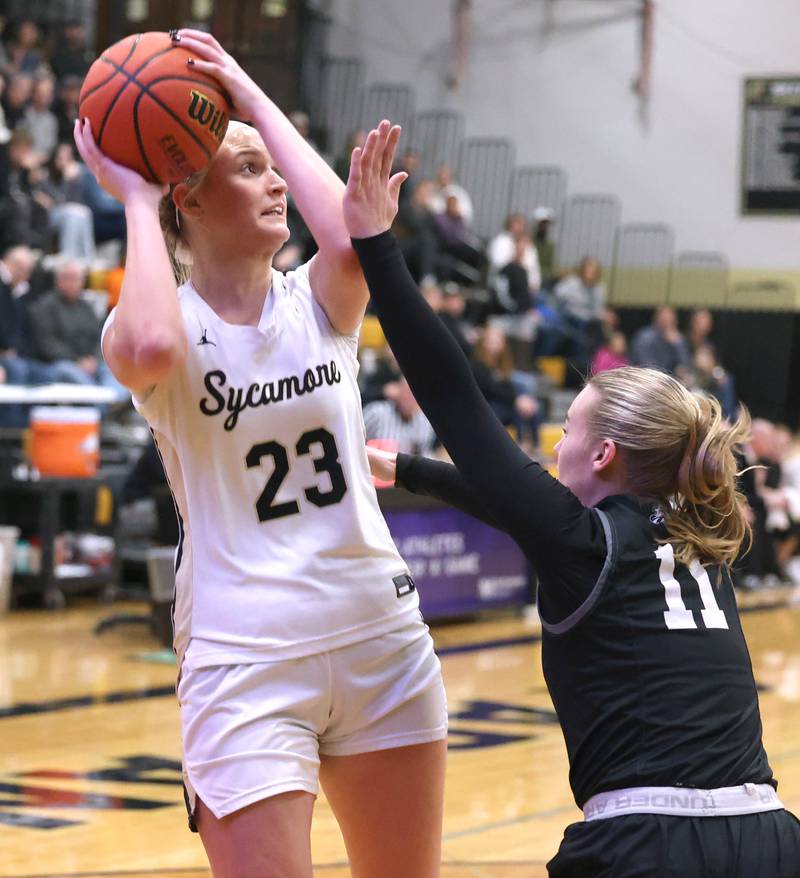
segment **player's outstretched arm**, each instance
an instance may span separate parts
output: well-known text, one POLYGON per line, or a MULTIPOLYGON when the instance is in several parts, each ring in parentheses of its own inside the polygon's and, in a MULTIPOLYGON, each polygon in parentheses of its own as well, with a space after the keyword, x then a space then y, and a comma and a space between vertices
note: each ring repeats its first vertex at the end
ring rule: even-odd
POLYGON ((158 203, 168 187, 150 183, 137 173, 112 161, 102 154, 94 142, 89 121, 76 120, 74 131, 75 142, 83 161, 102 187, 124 205, 127 230, 127 247, 124 279, 113 322, 103 341, 103 354, 112 372, 119 381, 135 393, 139 393, 163 380, 185 357, 187 341, 173 273, 158 219, 158 203))
POLYGON ((320 250, 311 262, 310 275, 312 291, 336 330, 343 333, 353 332, 361 322, 368 298, 368 292, 342 216, 343 183, 317 152, 303 138, 284 114, 209 33, 183 28, 172 37, 192 53, 194 68, 215 77, 229 93, 237 117, 252 124, 260 133, 280 174, 284 177, 294 200, 320 250))
POLYGON ((578 500, 516 446, 481 394, 466 358, 454 339, 425 301, 408 271, 396 241, 389 230, 397 208, 397 196, 405 175, 390 175, 395 141, 384 137, 372 131, 364 147, 353 151, 344 204, 344 216, 365 274, 376 311, 392 349, 421 406, 460 472, 498 517, 500 525, 511 532, 530 534, 533 539, 563 538, 563 534, 587 514, 578 500))

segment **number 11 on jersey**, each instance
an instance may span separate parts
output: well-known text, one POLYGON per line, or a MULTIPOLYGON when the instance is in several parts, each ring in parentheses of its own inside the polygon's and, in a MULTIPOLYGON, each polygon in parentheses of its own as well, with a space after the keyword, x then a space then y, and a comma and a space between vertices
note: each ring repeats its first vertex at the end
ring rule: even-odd
MULTIPOLYGON (((675 568, 674 550, 671 544, 665 544, 658 547, 654 553, 660 562, 659 573, 660 580, 665 590, 666 603, 668 608, 663 614, 668 629, 697 629, 697 625, 692 611, 686 608, 681 591, 680 584, 674 576, 675 568)), ((689 571, 698 586, 703 607, 701 613, 705 629, 728 629, 728 624, 723 611, 718 607, 707 571, 695 558, 689 566, 689 571)))

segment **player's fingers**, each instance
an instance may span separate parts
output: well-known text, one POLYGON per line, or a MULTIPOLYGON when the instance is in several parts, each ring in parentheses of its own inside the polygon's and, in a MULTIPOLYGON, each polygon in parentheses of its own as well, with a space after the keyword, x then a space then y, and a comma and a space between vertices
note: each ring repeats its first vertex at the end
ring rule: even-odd
POLYGON ((388 189, 390 196, 395 204, 396 204, 399 198, 399 193, 402 185, 408 177, 408 175, 404 170, 393 175, 388 182, 388 189))
POLYGON ((188 40, 194 40, 215 49, 224 54, 224 50, 216 38, 211 34, 205 31, 191 28, 172 29, 169 34, 173 42, 182 44, 188 40))
POLYGON ((382 159, 382 178, 388 181, 393 167, 396 151, 402 129, 399 125, 393 125, 389 130, 383 152, 382 159))
POLYGON ((362 149, 361 164, 363 176, 370 180, 374 172, 378 138, 378 129, 372 129, 367 136, 365 143, 362 149))
POLYGON ((382 159, 389 127, 389 122, 384 118, 377 127, 376 132, 375 146, 371 168, 371 172, 376 178, 380 179, 382 164, 382 159))
POLYGON ((191 37, 183 37, 179 42, 174 44, 188 51, 204 60, 222 63, 225 59, 225 52, 207 43, 191 37))
POLYGON ((361 163, 362 159, 362 149, 359 147, 355 147, 352 152, 351 156, 350 167, 347 184, 347 188, 354 194, 360 190, 362 175, 361 163))

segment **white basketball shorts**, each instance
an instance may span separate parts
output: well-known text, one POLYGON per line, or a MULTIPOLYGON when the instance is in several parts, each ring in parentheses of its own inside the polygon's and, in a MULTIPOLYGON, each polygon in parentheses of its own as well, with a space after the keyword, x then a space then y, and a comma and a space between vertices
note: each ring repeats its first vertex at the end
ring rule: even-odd
POLYGON ((218 819, 253 803, 287 791, 304 790, 317 795, 320 755, 343 756, 441 740, 447 735, 447 706, 440 666, 427 626, 420 620, 392 633, 327 652, 292 660, 183 670, 178 687, 183 741, 183 774, 191 825, 197 795, 218 819))

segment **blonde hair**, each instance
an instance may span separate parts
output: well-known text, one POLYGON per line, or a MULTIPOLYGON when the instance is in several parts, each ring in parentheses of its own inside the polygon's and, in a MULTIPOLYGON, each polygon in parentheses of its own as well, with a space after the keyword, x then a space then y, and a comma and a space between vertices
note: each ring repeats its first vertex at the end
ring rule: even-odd
MULTIPOLYGON (((191 253, 189 249, 188 242, 179 224, 179 210, 172 197, 174 189, 174 184, 159 202, 159 220, 176 283, 181 285, 189 280, 191 269, 191 253)), ((191 182, 194 178, 188 178, 187 183, 191 182)))
POLYGON ((674 546, 676 559, 687 564, 693 560, 730 567, 738 556, 742 542, 751 535, 746 513, 746 503, 736 484, 738 474, 735 452, 749 438, 750 416, 743 408, 734 424, 724 421, 717 399, 696 397, 671 375, 649 368, 624 367, 595 375, 588 381, 601 398, 588 417, 588 428, 594 436, 613 439, 620 453, 629 493, 658 503, 664 516, 668 542, 674 546))

